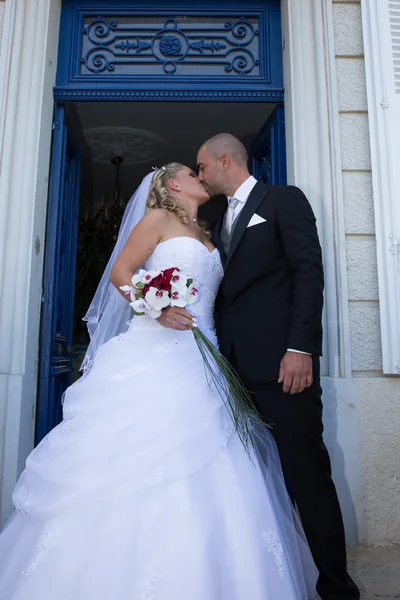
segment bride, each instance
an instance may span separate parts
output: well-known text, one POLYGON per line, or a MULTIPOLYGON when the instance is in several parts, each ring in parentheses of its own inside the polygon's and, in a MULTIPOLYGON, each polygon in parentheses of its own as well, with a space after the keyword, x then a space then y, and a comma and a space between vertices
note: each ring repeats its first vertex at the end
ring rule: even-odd
POLYGON ((191 330, 197 324, 213 343, 217 344, 213 322, 213 305, 223 273, 219 255, 197 220, 197 209, 210 198, 191 169, 174 162, 146 176, 127 207, 115 250, 87 315, 91 341, 84 363, 84 376, 67 390, 64 400, 63 421, 32 452, 12 497, 16 509, 0 535, 0 600, 240 600, 306 600, 315 597, 315 568, 286 492, 274 443, 268 431, 255 428, 249 457, 240 440, 219 394, 209 385, 202 358, 191 330), (198 301, 191 306, 191 314, 180 308, 167 308, 158 321, 145 316, 131 318, 131 309, 120 289, 142 265, 149 270, 177 267, 196 279, 200 289, 198 301))

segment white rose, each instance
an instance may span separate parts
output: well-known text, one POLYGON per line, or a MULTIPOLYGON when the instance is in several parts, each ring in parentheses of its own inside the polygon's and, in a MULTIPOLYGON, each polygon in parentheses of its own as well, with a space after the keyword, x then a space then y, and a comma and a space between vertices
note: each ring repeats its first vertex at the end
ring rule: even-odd
POLYGON ((187 289, 182 288, 184 289, 179 289, 171 290, 171 306, 175 306, 184 308, 187 304, 186 295, 187 293, 187 289))
POLYGON ((155 270, 147 271, 143 269, 140 269, 139 272, 134 275, 131 280, 133 286, 138 288, 138 285, 142 284, 141 288, 148 284, 156 277, 160 274, 161 270, 155 270))
POLYGON ((186 297, 187 304, 190 305, 196 302, 198 298, 199 288, 198 284, 194 282, 193 281, 187 290, 186 297))
POLYGON ((171 287, 172 291, 186 290, 187 288, 187 283, 188 277, 184 274, 177 270, 176 270, 172 273, 171 282, 171 287))
POLYGON ((162 311, 162 309, 170 305, 170 300, 168 291, 163 290, 159 290, 154 287, 150 287, 149 291, 146 293, 145 300, 149 305, 151 310, 158 311, 162 311))
POLYGON ((150 307, 148 303, 143 299, 139 299, 134 301, 130 303, 130 305, 133 309, 136 315, 139 315, 148 314, 150 307))
POLYGON ((131 286, 123 285, 125 286, 120 286, 120 288, 127 296, 129 292, 129 294, 131 302, 135 300, 136 298, 135 291, 131 286))

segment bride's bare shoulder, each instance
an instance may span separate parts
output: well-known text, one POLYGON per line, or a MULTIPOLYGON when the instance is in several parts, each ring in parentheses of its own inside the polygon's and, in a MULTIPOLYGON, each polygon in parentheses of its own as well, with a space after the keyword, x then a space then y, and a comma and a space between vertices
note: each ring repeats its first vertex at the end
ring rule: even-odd
POLYGON ((137 229, 141 231, 154 230, 160 231, 165 229, 170 221, 170 213, 166 210, 162 208, 153 208, 148 211, 138 225, 137 229))
POLYGON ((172 215, 168 210, 160 208, 156 208, 154 209, 150 209, 143 218, 142 222, 150 226, 167 224, 170 220, 172 215))

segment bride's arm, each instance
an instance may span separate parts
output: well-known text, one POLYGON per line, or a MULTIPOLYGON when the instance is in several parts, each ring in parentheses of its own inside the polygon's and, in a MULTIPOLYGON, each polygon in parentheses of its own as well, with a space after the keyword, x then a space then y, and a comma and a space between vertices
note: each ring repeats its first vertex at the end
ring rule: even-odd
POLYGON ((164 209, 155 209, 148 212, 132 231, 126 243, 114 264, 110 274, 110 281, 125 298, 125 295, 119 287, 129 285, 132 277, 154 251, 155 248, 164 235, 169 222, 169 214, 164 209))
MULTIPOLYGON (((163 209, 153 209, 141 220, 133 230, 120 254, 117 258, 110 273, 110 281, 128 302, 129 299, 119 287, 130 284, 132 276, 146 261, 153 252, 155 248, 165 235, 167 228, 170 223, 171 214, 163 209)), ((161 316, 159 317, 158 322, 165 327, 178 330, 187 330, 187 328, 193 326, 193 316, 184 309, 177 307, 169 307, 164 309, 161 316)))

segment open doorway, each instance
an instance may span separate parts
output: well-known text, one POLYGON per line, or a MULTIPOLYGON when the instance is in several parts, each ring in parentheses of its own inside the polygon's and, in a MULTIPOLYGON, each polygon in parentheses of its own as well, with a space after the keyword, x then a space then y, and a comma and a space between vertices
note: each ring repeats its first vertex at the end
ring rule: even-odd
MULTIPOLYGON (((61 415, 61 397, 69 384, 80 377, 79 369, 89 341, 86 326, 82 321, 114 245, 125 206, 143 178, 153 167, 176 161, 196 168, 196 154, 202 143, 216 133, 228 132, 238 137, 249 150, 251 172, 268 183, 284 183, 285 169, 283 107, 273 103, 171 102, 162 104, 149 102, 82 102, 58 105, 53 156, 48 228, 50 242, 46 250, 45 293, 48 300, 42 312, 42 340, 37 419, 37 442, 60 421, 61 415), (51 220, 52 208, 60 214, 51 220), (67 169, 61 168, 63 160, 69 165, 67 169)), ((212 224, 224 208, 226 199, 211 200, 204 208, 201 218, 212 224)))
POLYGON ((125 202, 127 201, 152 166, 158 166, 175 160, 195 168, 197 151, 205 139, 219 132, 229 132, 238 137, 249 150, 253 140, 276 107, 275 103, 220 103, 172 102, 160 104, 149 102, 118 103, 86 102, 67 105, 72 124, 82 147, 83 167, 82 173, 92 197, 81 199, 82 208, 96 203, 114 186, 115 168, 111 161, 116 155, 124 158, 120 168, 120 183, 125 202))
MULTIPOLYGON (((69 104, 68 111, 75 136, 81 146, 82 162, 82 190, 80 200, 74 316, 73 363, 72 379, 79 377, 79 367, 88 342, 86 327, 82 320, 113 247, 126 203, 152 166, 159 166, 174 161, 196 168, 196 154, 201 144, 209 137, 219 132, 228 132, 237 136, 249 149, 254 138, 275 108, 275 104, 217 103, 166 103, 161 106, 150 103, 89 103, 69 104)), ((202 217, 212 223, 223 207, 223 199, 217 199, 205 205, 202 217)))

